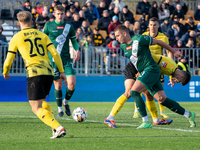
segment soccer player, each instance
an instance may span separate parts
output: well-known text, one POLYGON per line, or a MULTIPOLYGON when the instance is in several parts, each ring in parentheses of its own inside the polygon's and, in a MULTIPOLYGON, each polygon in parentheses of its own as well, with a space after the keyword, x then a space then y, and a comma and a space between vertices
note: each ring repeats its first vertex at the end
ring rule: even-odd
MULTIPOLYGON (((168 38, 162 33, 158 31, 159 25, 158 19, 154 17, 149 19, 149 26, 150 30, 144 33, 143 34, 143 35, 147 35, 152 37, 152 38, 160 40, 168 44, 169 44, 168 38)), ((159 120, 160 120, 158 116, 156 105, 154 100, 150 93, 146 90, 146 91, 142 93, 145 95, 146 99, 146 105, 152 115, 153 120, 159 125, 160 124, 159 120)), ((151 53, 152 54, 157 54, 162 55, 163 53, 163 48, 159 45, 153 45, 149 46, 151 53)), ((168 117, 164 112, 164 106, 159 103, 160 111, 160 113, 161 117, 165 118, 169 118, 168 117)), ((133 118, 138 118, 138 112, 136 107, 135 105, 135 110, 133 118)), ((168 57, 172 58, 173 60, 173 56, 172 53, 167 50, 166 50, 168 57)), ((164 77, 162 74, 160 80, 162 84, 163 86, 164 84, 164 77)))
POLYGON ((48 35, 50 39, 53 43, 61 57, 64 66, 65 74, 67 78, 67 86, 65 98, 62 100, 62 79, 60 78, 60 74, 58 70, 58 68, 55 63, 51 56, 49 56, 52 65, 54 69, 54 76, 55 96, 58 108, 58 116, 61 117, 64 115, 62 107, 62 103, 64 103, 63 104, 65 108, 65 113, 69 116, 71 115, 71 111, 68 102, 74 93, 76 81, 75 70, 74 70, 72 65, 73 65, 72 61, 70 57, 69 48, 69 39, 70 39, 75 50, 76 50, 75 57, 74 61, 79 61, 80 57, 79 47, 77 42, 73 25, 64 21, 65 14, 65 10, 63 6, 59 5, 55 6, 54 11, 55 20, 46 24, 45 23, 44 33, 48 35))
MULTIPOLYGON (((160 75, 160 70, 158 66, 152 57, 149 49, 149 45, 153 45, 158 44, 172 52, 176 57, 180 57, 181 53, 173 50, 170 46, 163 42, 159 40, 154 39, 149 36, 140 35, 136 35, 131 38, 129 33, 126 27, 122 25, 116 28, 115 33, 116 38, 122 45, 121 47, 125 52, 126 57, 130 58, 132 63, 140 74, 136 80, 125 80, 125 87, 130 91, 126 91, 117 101, 115 105, 119 105, 119 108, 121 108, 125 101, 123 101, 131 96, 135 101, 139 112, 142 117, 143 123, 137 129, 144 128, 148 128, 152 127, 148 119, 146 111, 144 101, 139 94, 147 89, 154 97, 160 103, 176 113, 183 115, 188 118, 190 123, 190 127, 195 127, 196 125, 194 120, 195 116, 195 112, 190 112, 182 107, 176 102, 166 97, 161 83, 159 79, 160 75), (151 80, 148 79, 151 78, 151 80)), ((108 125, 109 127, 116 128, 115 121, 114 123, 114 118, 111 114, 105 119, 104 123, 108 125)), ((128 71, 132 71, 129 68, 128 71)))
POLYGON ((24 60, 26 65, 27 75, 27 93, 28 99, 33 111, 38 117, 38 118, 51 127, 56 130, 52 138, 56 138, 61 137, 66 135, 66 131, 64 127, 56 121, 52 112, 51 106, 45 101, 46 96, 48 95, 52 85, 53 81, 53 69, 51 65, 49 60, 47 51, 49 51, 53 57, 58 67, 60 72, 60 76, 62 80, 64 79, 66 85, 66 78, 64 72, 63 65, 60 57, 53 44, 48 37, 48 36, 38 30, 31 28, 32 16, 30 12, 26 11, 22 11, 17 14, 18 21, 21 28, 21 31, 14 35, 10 42, 8 52, 6 59, 4 63, 3 75, 5 79, 9 79, 10 77, 8 74, 17 51, 21 54, 24 60))

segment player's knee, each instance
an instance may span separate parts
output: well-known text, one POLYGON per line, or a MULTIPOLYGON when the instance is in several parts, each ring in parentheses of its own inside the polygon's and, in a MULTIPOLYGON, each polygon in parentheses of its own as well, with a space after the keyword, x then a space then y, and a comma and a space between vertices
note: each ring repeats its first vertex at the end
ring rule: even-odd
POLYGON ((136 91, 130 91, 130 96, 134 98, 135 97, 141 96, 140 95, 140 93, 136 91))
POLYGON ((68 88, 72 90, 75 89, 75 82, 74 81, 70 81, 69 83, 68 81, 68 88))
POLYGON ((153 97, 152 96, 148 91, 149 90, 146 90, 142 93, 144 94, 147 101, 153 101, 153 97))
POLYGON ((161 103, 165 101, 167 97, 162 95, 158 95, 157 100, 160 104, 161 103))
POLYGON ((128 99, 131 97, 130 92, 132 90, 126 90, 124 94, 124 96, 128 99))

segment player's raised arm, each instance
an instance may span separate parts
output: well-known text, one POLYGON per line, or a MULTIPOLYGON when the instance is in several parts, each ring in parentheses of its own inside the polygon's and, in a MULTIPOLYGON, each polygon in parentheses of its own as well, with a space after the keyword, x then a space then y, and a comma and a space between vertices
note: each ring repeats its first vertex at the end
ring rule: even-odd
POLYGON ((154 39, 153 38, 153 42, 152 45, 156 45, 157 44, 164 48, 168 50, 174 54, 174 56, 179 58, 183 56, 182 55, 181 52, 177 51, 176 51, 170 46, 164 42, 160 40, 154 39))

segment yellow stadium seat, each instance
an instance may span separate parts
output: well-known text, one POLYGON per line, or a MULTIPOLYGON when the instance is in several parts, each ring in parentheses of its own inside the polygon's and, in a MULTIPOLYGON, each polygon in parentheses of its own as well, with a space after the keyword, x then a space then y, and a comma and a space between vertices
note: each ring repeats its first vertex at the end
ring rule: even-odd
POLYGON ((134 15, 135 21, 139 21, 142 16, 143 18, 143 15, 134 15))
POLYGON ((99 32, 105 40, 106 36, 107 38, 107 32, 104 30, 99 30, 99 32))
POLYGON ((186 15, 190 15, 190 16, 194 17, 194 11, 192 10, 188 10, 186 14, 186 15))
POLYGON ((92 24, 93 25, 97 25, 98 24, 98 20, 94 20, 92 24))

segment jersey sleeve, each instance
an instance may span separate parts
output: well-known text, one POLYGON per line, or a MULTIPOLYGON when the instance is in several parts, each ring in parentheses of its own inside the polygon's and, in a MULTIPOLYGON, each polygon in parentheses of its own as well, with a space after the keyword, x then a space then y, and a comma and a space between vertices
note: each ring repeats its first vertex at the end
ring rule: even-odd
POLYGON ((75 31, 73 25, 71 25, 70 30, 70 35, 69 33, 70 39, 72 39, 76 38, 75 31))
POLYGON ((12 65, 12 63, 16 54, 18 49, 17 46, 17 40, 14 39, 18 39, 14 37, 16 37, 15 35, 11 40, 9 46, 7 55, 6 59, 4 63, 3 70, 3 75, 7 75, 12 65))
POLYGON ((44 27, 44 31, 43 32, 47 35, 49 35, 48 27, 48 23, 46 23, 44 27))
POLYGON ((143 45, 149 46, 152 45, 153 41, 153 38, 149 36, 145 35, 141 35, 140 39, 140 43, 143 45))
POLYGON ((47 45, 47 49, 51 54, 54 59, 55 62, 60 72, 64 72, 62 60, 61 60, 60 56, 55 48, 53 44, 50 40, 48 36, 46 36, 47 41, 46 39, 47 45))

